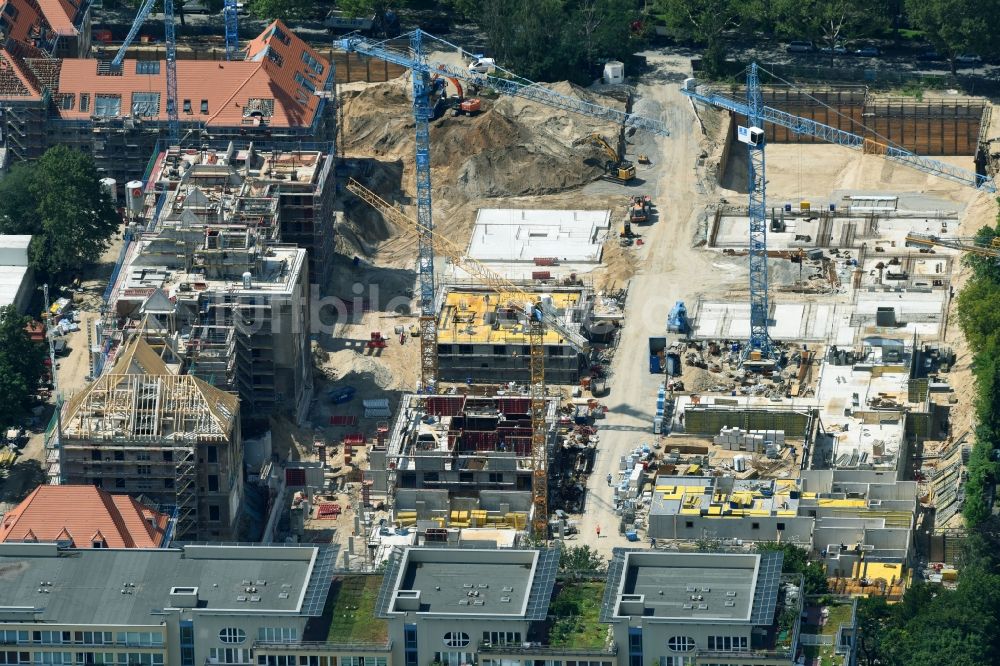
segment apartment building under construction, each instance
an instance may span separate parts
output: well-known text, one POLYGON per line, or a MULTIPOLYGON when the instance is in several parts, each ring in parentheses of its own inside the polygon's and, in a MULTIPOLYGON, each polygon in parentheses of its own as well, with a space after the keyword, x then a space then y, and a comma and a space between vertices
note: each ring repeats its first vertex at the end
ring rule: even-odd
POLYGON ((240 401, 233 395, 220 390, 194 376, 177 374, 141 336, 132 337, 123 347, 109 370, 65 403, 60 419, 61 479, 63 483, 95 485, 110 491, 144 496, 161 507, 175 509, 177 518, 176 535, 177 539, 237 539, 243 496, 243 454, 240 423, 240 401))
MULTIPOLYGON (((524 529, 530 513, 532 472, 530 397, 522 396, 405 395, 395 421, 384 440, 377 443, 369 453, 373 491, 386 493, 394 510, 396 519, 405 524, 421 521, 436 521, 440 527, 453 526, 475 527, 506 526, 524 529)), ((545 418, 551 424, 555 424, 558 398, 551 398, 545 418)), ((549 430, 549 448, 553 448, 556 436, 554 427, 549 430)))
MULTIPOLYGON (((326 289, 332 265, 335 231, 333 145, 317 150, 263 149, 255 143, 230 142, 223 149, 173 147, 155 154, 142 194, 144 208, 140 217, 162 227, 168 224, 178 225, 182 215, 191 216, 230 228, 255 230, 268 241, 293 244, 308 251, 310 280, 322 289, 326 289), (174 206, 161 209, 161 199, 172 198, 174 206)), ((193 249, 190 241, 185 241, 186 248, 193 249)))
MULTIPOLYGON (((439 292, 438 335, 438 360, 441 379, 445 381, 483 383, 527 382, 530 378, 529 365, 530 349, 528 335, 520 309, 487 287, 447 285, 439 292)), ((536 297, 540 303, 561 325, 562 331, 549 327, 544 336, 546 382, 553 384, 576 384, 585 360, 579 351, 585 343, 583 330, 592 314, 593 302, 592 292, 584 286, 526 285, 524 291, 536 297), (573 335, 573 340, 566 337, 566 331, 573 335)))
MULTIPOLYGON (((299 420, 305 415, 312 395, 312 374, 309 347, 309 273, 306 250, 278 242, 282 211, 279 183, 247 177, 247 167, 227 154, 194 151, 180 156, 171 150, 161 167, 166 174, 161 195, 145 196, 147 207, 136 219, 150 222, 136 225, 129 251, 109 291, 109 305, 101 324, 102 346, 94 367, 97 375, 133 331, 141 331, 155 348, 183 373, 193 375, 221 390, 237 393, 243 405, 244 425, 263 428, 272 414, 283 413, 299 420)), ((256 159, 244 154, 242 162, 251 163, 256 159)), ((314 166, 319 155, 310 154, 314 166)))

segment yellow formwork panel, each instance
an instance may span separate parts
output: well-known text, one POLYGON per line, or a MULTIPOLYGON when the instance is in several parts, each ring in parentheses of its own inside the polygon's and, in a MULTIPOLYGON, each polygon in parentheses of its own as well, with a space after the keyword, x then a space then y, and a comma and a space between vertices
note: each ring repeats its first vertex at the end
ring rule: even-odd
POLYGON ((821 507, 836 508, 863 508, 867 506, 866 501, 862 499, 835 499, 821 498, 817 500, 817 506, 821 507))
MULTIPOLYGON (((527 330, 504 327, 494 329, 493 324, 485 324, 485 313, 495 311, 499 306, 506 305, 503 297, 491 292, 467 291, 450 291, 438 315, 438 343, 529 344, 527 330)), ((558 309, 571 309, 578 306, 582 292, 556 292, 537 295, 550 298, 554 307, 558 309)), ((559 344, 562 338, 556 330, 546 330, 542 344, 559 344)))

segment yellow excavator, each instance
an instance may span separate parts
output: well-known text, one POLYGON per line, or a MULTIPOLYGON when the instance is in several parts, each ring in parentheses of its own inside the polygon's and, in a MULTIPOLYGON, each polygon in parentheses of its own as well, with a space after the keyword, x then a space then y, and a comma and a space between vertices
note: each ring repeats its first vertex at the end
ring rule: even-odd
POLYGON ((604 152, 607 158, 604 165, 605 171, 605 177, 616 182, 627 183, 636 177, 636 168, 633 163, 623 158, 624 151, 615 150, 610 144, 607 139, 598 133, 592 133, 574 141, 574 145, 588 143, 600 147, 604 152))

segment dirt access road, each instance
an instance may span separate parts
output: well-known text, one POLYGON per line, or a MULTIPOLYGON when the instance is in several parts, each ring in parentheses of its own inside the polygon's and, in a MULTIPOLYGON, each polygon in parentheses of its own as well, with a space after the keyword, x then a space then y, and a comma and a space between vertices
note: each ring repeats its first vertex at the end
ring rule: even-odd
POLYGON ((651 156, 657 167, 648 177, 648 188, 658 206, 658 220, 645 230, 640 266, 629 287, 627 314, 612 365, 611 393, 602 400, 608 408, 606 419, 599 421, 600 440, 583 514, 572 516, 580 528, 578 540, 595 546, 601 554, 610 556, 612 547, 630 545, 618 531, 619 517, 614 514, 614 502, 605 478, 610 472, 617 480, 619 458, 638 445, 653 442, 652 426, 657 389, 663 377, 648 373, 648 336, 664 335, 667 313, 677 299, 693 303, 701 293, 719 293, 738 279, 738 274, 713 267, 713 254, 692 247, 701 210, 707 201, 695 169, 702 146, 702 135, 688 100, 680 93, 680 85, 689 70, 689 59, 650 53, 649 62, 657 68, 638 87, 637 113, 662 117, 670 128, 671 137, 657 140, 657 148, 651 156), (595 536, 600 525, 600 538, 595 536))

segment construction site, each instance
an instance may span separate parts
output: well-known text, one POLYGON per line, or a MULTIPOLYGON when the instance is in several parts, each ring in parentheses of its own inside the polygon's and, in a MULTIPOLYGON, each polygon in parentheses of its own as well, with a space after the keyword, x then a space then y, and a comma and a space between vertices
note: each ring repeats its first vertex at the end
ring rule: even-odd
POLYGON ((178 536, 336 542, 350 567, 375 567, 393 545, 474 540, 510 545, 529 539, 584 540, 605 557, 617 546, 748 551, 759 542, 790 542, 806 548, 843 590, 873 589, 894 599, 928 563, 953 560, 972 425, 969 355, 955 323, 954 299, 965 278, 964 254, 999 255, 969 239, 996 216, 989 137, 998 135, 988 100, 947 93, 904 99, 863 87, 762 86, 752 66, 745 86, 715 86, 693 79, 690 59, 653 51, 644 72, 610 73, 586 89, 564 82, 539 85, 418 30, 409 41, 378 42, 355 34, 335 41, 329 59, 276 20, 239 50, 220 61, 179 59, 171 42, 160 59, 131 60, 133 34, 110 61, 9 39, 0 51, 10 90, 2 90, 4 163, 36 157, 53 141, 88 147, 123 210, 123 236, 109 251, 114 268, 101 296, 78 306, 85 316, 59 372, 66 397, 45 441, 49 478, 140 494, 177 519, 178 536), (369 72, 364 82, 337 70, 337 62, 369 72))
MULTIPOLYGON (((589 539, 600 551, 633 541, 681 551, 709 542, 722 549, 748 550, 761 541, 789 541, 811 550, 839 591, 866 590, 898 598, 914 571, 944 557, 943 541, 959 519, 962 450, 967 457, 970 408, 961 398, 970 382, 951 314, 969 236, 996 213, 993 201, 976 191, 975 169, 992 122, 989 104, 977 99, 899 103, 864 90, 764 91, 765 104, 862 136, 854 152, 768 124, 768 192, 764 210, 747 205, 747 146, 736 137, 745 116, 703 102, 701 87, 649 85, 637 80, 636 113, 674 120, 666 139, 640 125, 625 144, 630 155, 644 154, 636 178, 626 185, 591 169, 578 137, 552 136, 529 103, 502 96, 474 117, 433 120, 429 152, 436 216, 432 237, 407 184, 414 144, 393 123, 376 129, 366 118, 368 96, 407 112, 398 82, 345 86, 344 146, 359 182, 345 206, 345 233, 379 270, 423 261, 429 244, 435 254, 433 299, 421 306, 422 277, 417 270, 412 318, 376 357, 394 367, 402 357, 417 387, 432 373, 447 392, 416 396, 385 382, 394 420, 352 420, 350 430, 371 431, 358 480, 372 506, 366 533, 370 542, 460 540, 480 529, 539 530, 538 511, 547 509, 548 536, 589 539), (491 178, 468 179, 471 164, 451 165, 438 147, 494 131, 509 116, 535 120, 540 154, 532 173, 547 179, 554 172, 537 163, 560 150, 576 150, 581 183, 560 187, 518 179, 525 171, 495 168, 491 178), (544 349, 546 395, 557 404, 530 456, 493 428, 512 419, 523 424, 527 448, 534 387, 533 346, 544 349), (942 158, 939 169, 892 160, 878 141, 942 158), (546 503, 540 503, 528 471, 539 468, 539 441, 545 441, 546 503), (758 314, 760 283, 750 286, 753 261, 766 276, 764 318, 758 314), (704 155, 683 165, 646 156, 678 151, 704 155), (647 220, 633 218, 633 201, 646 195, 654 205, 647 220), (764 224, 767 251, 750 250, 750 230, 764 224), (432 316, 436 355, 420 358, 432 316), (507 187, 502 205, 482 195, 493 188, 507 187), (700 103, 682 114, 682 87, 700 103), (523 400, 515 417, 496 401, 523 400), (473 404, 478 425, 466 421, 473 404)), ((370 311, 344 327, 362 341, 379 317, 370 311)), ((331 383, 332 396, 353 378, 339 374, 331 383)), ((669 71, 684 63, 663 57, 654 66, 669 71)))

